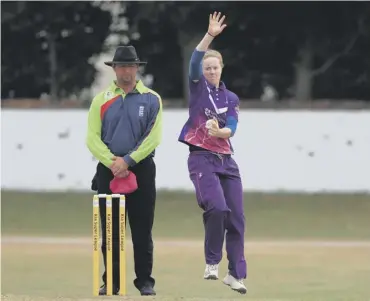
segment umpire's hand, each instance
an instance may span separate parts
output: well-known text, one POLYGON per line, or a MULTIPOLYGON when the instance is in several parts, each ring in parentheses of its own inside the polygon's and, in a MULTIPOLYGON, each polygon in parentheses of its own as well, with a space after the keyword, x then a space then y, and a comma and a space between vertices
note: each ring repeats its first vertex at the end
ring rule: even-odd
POLYGON ((111 159, 113 159, 113 162, 110 168, 112 172, 115 177, 122 177, 127 176, 128 172, 128 165, 124 160, 122 157, 117 157, 115 156, 111 159))

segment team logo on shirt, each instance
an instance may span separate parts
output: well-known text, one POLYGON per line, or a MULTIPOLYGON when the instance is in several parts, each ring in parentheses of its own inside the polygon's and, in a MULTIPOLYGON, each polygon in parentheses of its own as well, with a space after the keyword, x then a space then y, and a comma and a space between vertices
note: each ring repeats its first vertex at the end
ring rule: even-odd
POLYGON ((209 108, 205 108, 204 112, 205 114, 208 118, 209 119, 217 119, 217 120, 219 123, 223 121, 223 119, 211 110, 209 108))
POLYGON ((143 117, 144 113, 144 106, 139 106, 139 117, 143 117))

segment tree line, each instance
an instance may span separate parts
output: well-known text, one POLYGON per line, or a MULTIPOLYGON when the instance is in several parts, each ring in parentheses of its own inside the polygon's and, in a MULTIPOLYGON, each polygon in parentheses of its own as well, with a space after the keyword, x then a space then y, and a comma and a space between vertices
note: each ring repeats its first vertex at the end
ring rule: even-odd
POLYGON ((119 2, 123 9, 117 20, 113 20, 110 12, 102 8, 102 2, 2 2, 2 99, 13 95, 17 97, 39 97, 43 93, 49 93, 54 100, 91 86, 97 73, 91 58, 106 50, 104 43, 110 34, 117 32, 122 39, 116 44, 134 44, 141 58, 149 61, 144 72, 154 76, 153 88, 166 98, 186 98, 188 64, 192 51, 206 31, 209 13, 219 10, 226 15, 227 29, 210 45, 223 53, 225 65, 223 78, 227 86, 234 91, 243 99, 259 98, 264 85, 272 85, 277 91, 280 99, 290 98, 300 102, 315 99, 351 99, 370 100, 370 2, 201 2, 130 2, 119 2), (117 31, 114 23, 128 23, 128 28, 117 31))

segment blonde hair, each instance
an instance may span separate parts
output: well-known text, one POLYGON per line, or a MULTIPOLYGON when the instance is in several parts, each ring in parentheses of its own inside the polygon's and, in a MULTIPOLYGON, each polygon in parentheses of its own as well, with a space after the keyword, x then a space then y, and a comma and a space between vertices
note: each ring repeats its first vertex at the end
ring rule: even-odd
POLYGON ((207 50, 203 58, 203 60, 204 60, 210 57, 214 57, 218 59, 219 59, 221 67, 223 68, 224 66, 223 62, 223 58, 220 52, 215 50, 210 49, 208 50, 207 50))

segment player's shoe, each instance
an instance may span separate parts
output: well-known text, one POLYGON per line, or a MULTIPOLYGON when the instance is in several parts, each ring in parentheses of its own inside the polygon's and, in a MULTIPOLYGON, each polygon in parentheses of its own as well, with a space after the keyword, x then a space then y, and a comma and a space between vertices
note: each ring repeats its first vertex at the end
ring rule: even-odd
POLYGON ((213 265, 207 264, 205 270, 204 275, 204 279, 209 280, 217 280, 218 278, 218 265, 213 265))
POLYGON ((223 283, 226 285, 230 286, 232 290, 239 292, 241 294, 245 294, 247 293, 247 289, 243 282, 243 279, 237 279, 228 273, 223 280, 223 283))

